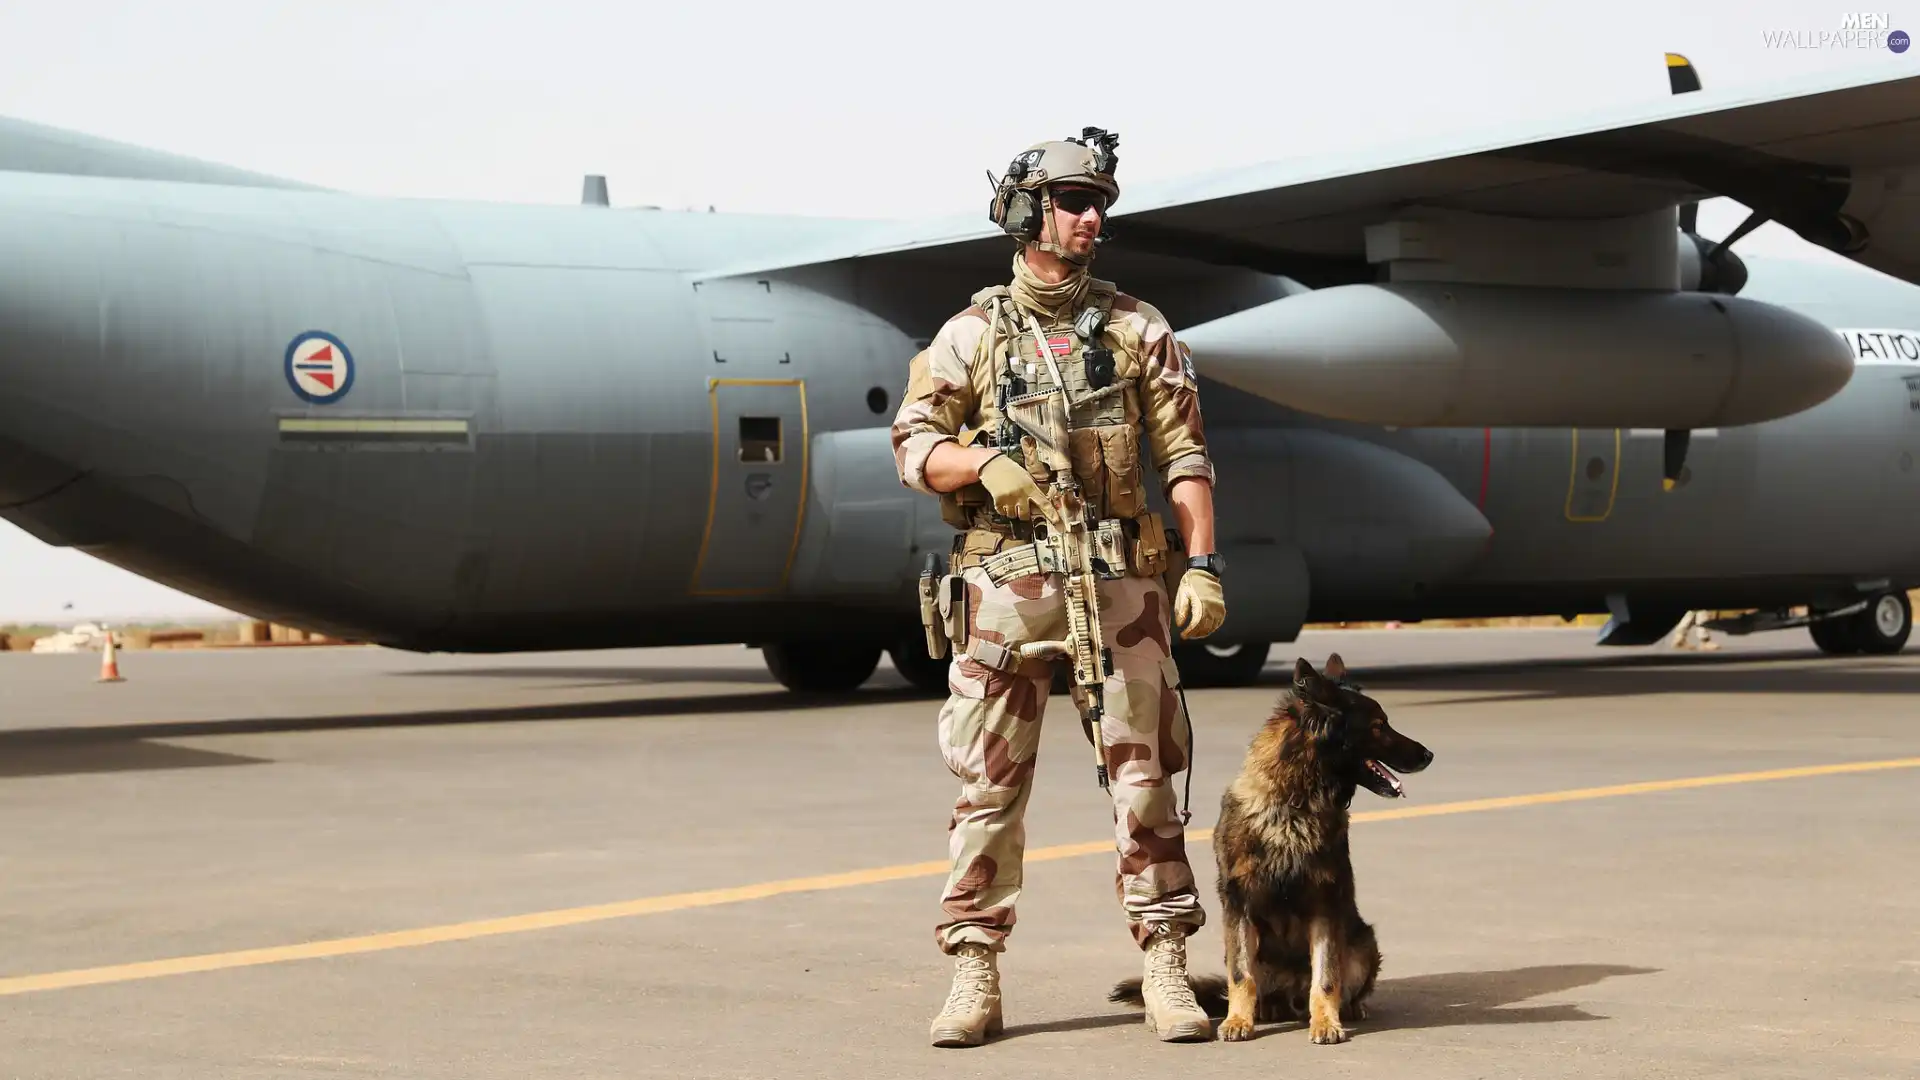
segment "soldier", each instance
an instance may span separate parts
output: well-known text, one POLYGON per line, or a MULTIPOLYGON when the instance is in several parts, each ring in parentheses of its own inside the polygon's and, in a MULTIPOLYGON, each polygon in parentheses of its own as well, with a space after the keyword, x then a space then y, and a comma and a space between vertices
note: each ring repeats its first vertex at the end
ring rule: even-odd
POLYGON ((1214 550, 1211 463, 1205 442, 1191 358, 1159 311, 1088 272, 1107 213, 1116 199, 1114 136, 1089 127, 1080 138, 1039 143, 1019 155, 998 184, 989 217, 1018 240, 1009 284, 982 289, 911 362, 909 385, 891 431, 897 470, 904 485, 939 498, 944 518, 958 529, 948 570, 964 580, 964 613, 953 613, 949 697, 938 715, 938 735, 947 765, 962 783, 949 825, 951 860, 935 941, 957 963, 951 994, 930 1028, 934 1046, 975 1046, 1002 1028, 998 957, 1013 926, 1022 877, 1025 812, 1051 677, 1049 661, 1020 658, 1019 645, 1066 636, 1061 575, 1039 570, 1032 540, 1053 514, 1041 487, 1052 475, 1004 418, 1004 400, 1061 383, 1071 392, 1071 463, 1093 518, 1118 522, 1127 543, 1123 564, 1098 581, 1099 615, 1113 670, 1102 685, 1107 710, 1101 726, 1115 820, 1118 898, 1135 943, 1144 953, 1146 1021, 1166 1041, 1206 1041, 1213 1033, 1186 980, 1184 940, 1206 922, 1187 856, 1171 778, 1187 766, 1190 742, 1171 653, 1169 610, 1186 638, 1204 638, 1223 623, 1222 559, 1214 550), (1144 473, 1149 456, 1159 471, 1188 559, 1174 567, 1162 516, 1148 509, 1144 473))
POLYGON ((1716 651, 1721 647, 1712 638, 1711 633, 1703 624, 1710 619, 1712 612, 1689 609, 1671 635, 1668 642, 1671 648, 1680 649, 1696 648, 1703 651, 1716 651))

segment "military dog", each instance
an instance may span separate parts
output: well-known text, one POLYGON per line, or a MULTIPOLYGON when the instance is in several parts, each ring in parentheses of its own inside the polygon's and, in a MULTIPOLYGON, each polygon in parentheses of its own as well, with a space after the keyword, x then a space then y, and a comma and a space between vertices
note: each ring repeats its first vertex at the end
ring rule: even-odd
MULTIPOLYGON (((1382 960, 1373 928, 1358 914, 1348 840, 1348 806, 1360 786, 1385 798, 1404 797, 1396 772, 1419 772, 1433 761, 1429 749, 1393 730, 1382 707, 1346 679, 1347 669, 1336 652, 1319 673, 1302 657, 1271 718, 1251 741, 1241 772, 1225 792, 1213 835, 1227 976, 1189 977, 1198 1001, 1212 1015, 1226 1014, 1218 1035, 1229 1042, 1251 1038, 1256 1021, 1306 1019, 1313 1043, 1345 1042, 1344 1022, 1362 1019, 1382 960)), ((1141 1004, 1139 977, 1115 985, 1110 1001, 1141 1004)))

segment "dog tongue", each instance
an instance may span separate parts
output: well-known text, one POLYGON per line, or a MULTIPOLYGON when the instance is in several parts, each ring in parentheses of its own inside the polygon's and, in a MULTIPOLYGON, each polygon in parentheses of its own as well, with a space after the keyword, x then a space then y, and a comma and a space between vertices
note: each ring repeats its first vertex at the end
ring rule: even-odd
POLYGON ((1404 791, 1403 786, 1397 775, 1376 760, 1368 759, 1365 764, 1379 776, 1386 780, 1393 790, 1396 797, 1404 797, 1404 791))

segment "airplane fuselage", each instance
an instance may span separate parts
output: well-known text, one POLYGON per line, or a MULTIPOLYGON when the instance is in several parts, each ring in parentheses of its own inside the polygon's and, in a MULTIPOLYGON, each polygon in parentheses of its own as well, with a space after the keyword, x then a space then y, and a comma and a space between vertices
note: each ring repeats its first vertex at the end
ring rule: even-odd
MULTIPOLYGON (((0 173, 0 514, 30 531, 232 609, 345 637, 415 649, 480 651, 803 639, 826 634, 888 642, 917 633, 911 587, 925 555, 951 538, 932 501, 899 485, 886 438, 910 358, 938 322, 876 313, 856 279, 827 270, 701 281, 724 256, 802 245, 845 223, 564 207, 475 206, 184 184, 0 173)), ((1199 355, 1207 429, 1222 476, 1215 496, 1231 604, 1219 640, 1289 641, 1304 621, 1601 611, 1609 594, 1661 608, 1785 605, 1851 594, 1859 582, 1920 583, 1920 517, 1912 513, 1920 430, 1903 367, 1865 366, 1826 404, 1781 420, 1696 435, 1683 484, 1663 493, 1659 432, 1546 429, 1386 429, 1314 419, 1208 381, 1199 355)), ((1794 306, 1834 326, 1920 326, 1920 291, 1863 270, 1811 266, 1755 275, 1743 296, 1794 306)), ((984 281, 954 288, 948 314, 984 281)))

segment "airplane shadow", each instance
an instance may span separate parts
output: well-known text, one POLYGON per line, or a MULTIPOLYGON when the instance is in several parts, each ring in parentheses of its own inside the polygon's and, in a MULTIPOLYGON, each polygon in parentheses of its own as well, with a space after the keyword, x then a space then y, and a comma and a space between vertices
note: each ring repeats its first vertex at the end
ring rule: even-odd
POLYGON ((7 739, 12 733, 0 733, 0 780, 75 775, 183 769, 271 763, 269 759, 160 744, 136 738, 106 742, 37 743, 7 739))
MULTIPOLYGON (((150 740, 231 735, 538 721, 744 716, 926 701, 941 696, 911 687, 884 663, 865 687, 847 694, 796 694, 779 687, 769 675, 749 668, 500 668, 407 672, 414 675, 483 674, 603 679, 618 682, 730 681, 766 689, 710 694, 676 694, 608 700, 413 711, 27 728, 0 731, 0 779, 263 763, 266 759, 161 745, 150 740)), ((1653 655, 1355 667, 1355 678, 1367 688, 1486 691, 1485 698, 1450 699, 1449 703, 1580 697, 1615 697, 1678 692, 1828 695, 1888 695, 1920 692, 1920 667, 1891 658, 1837 658, 1811 651, 1757 655, 1653 655), (1827 662, 1817 667, 1762 667, 1770 661, 1819 657, 1827 662)), ((1278 649, 1258 685, 1278 688, 1288 682, 1284 649, 1278 649)))
MULTIPOLYGON (((1920 666, 1891 657, 1832 657, 1814 650, 1757 654, 1639 655, 1574 659, 1562 658, 1464 663, 1354 666, 1352 678, 1366 690, 1484 691, 1484 695, 1448 699, 1447 704, 1670 694, 1904 695, 1920 692, 1920 666), (1781 661, 1822 660, 1819 666, 1768 667, 1781 661)), ((1290 682, 1290 669, 1279 665, 1279 649, 1258 684, 1282 687, 1290 682)))
MULTIPOLYGON (((400 677, 457 678, 467 677, 536 680, 565 680, 552 685, 552 690, 591 689, 625 685, 660 685, 694 683, 713 683, 763 687, 781 691, 778 681, 763 667, 744 666, 732 667, 708 666, 688 667, 636 666, 553 667, 513 666, 408 670, 389 673, 400 677)), ((906 699, 944 697, 946 692, 918 691, 884 659, 856 694, 837 697, 828 704, 845 704, 865 700, 865 696, 877 692, 900 696, 906 699)), ((819 702, 819 696, 793 696, 796 703, 819 702)))
MULTIPOLYGON (((1625 655, 1354 666, 1353 678, 1365 687, 1402 690, 1486 691, 1486 696, 1450 699, 1449 703, 1628 696, 1669 693, 1838 694, 1906 694, 1920 692, 1920 668, 1891 657, 1834 657, 1811 649, 1760 654, 1673 654, 1648 651, 1625 655), (1765 668, 1762 664, 1822 660, 1820 667, 1765 668)), ((779 687, 770 674, 754 667, 502 667, 395 672, 407 677, 464 677, 574 680, 555 690, 629 684, 722 683, 779 687)), ((844 705, 879 691, 906 700, 941 697, 943 693, 915 691, 885 660, 862 690, 827 703, 844 705)), ((1268 665, 1254 685, 1279 688, 1290 683, 1289 649, 1275 645, 1268 665)))
MULTIPOLYGON (((760 693, 670 696, 405 712, 127 723, 0 730, 0 775, 44 775, 7 769, 38 751, 48 765, 62 759, 53 749, 72 751, 67 761, 75 765, 85 760, 80 748, 163 739, 233 735, 558 720, 637 719, 787 712, 911 701, 922 696, 910 688, 889 689, 869 688, 847 694, 796 695, 781 689, 760 693)), ((144 766, 137 755, 101 758, 103 767, 76 771, 113 771, 105 766, 119 760, 119 768, 167 768, 169 759, 192 764, 240 763, 261 760, 168 747, 154 748, 188 756, 151 755, 144 766), (199 762, 193 754, 234 760, 199 762)))
POLYGON ((631 684, 714 683, 778 685, 771 674, 763 668, 706 666, 681 668, 658 666, 604 667, 580 667, 505 666, 484 668, 457 668, 398 671, 391 674, 403 677, 450 678, 502 678, 536 680, 571 680, 565 688, 589 688, 595 686, 631 684))

